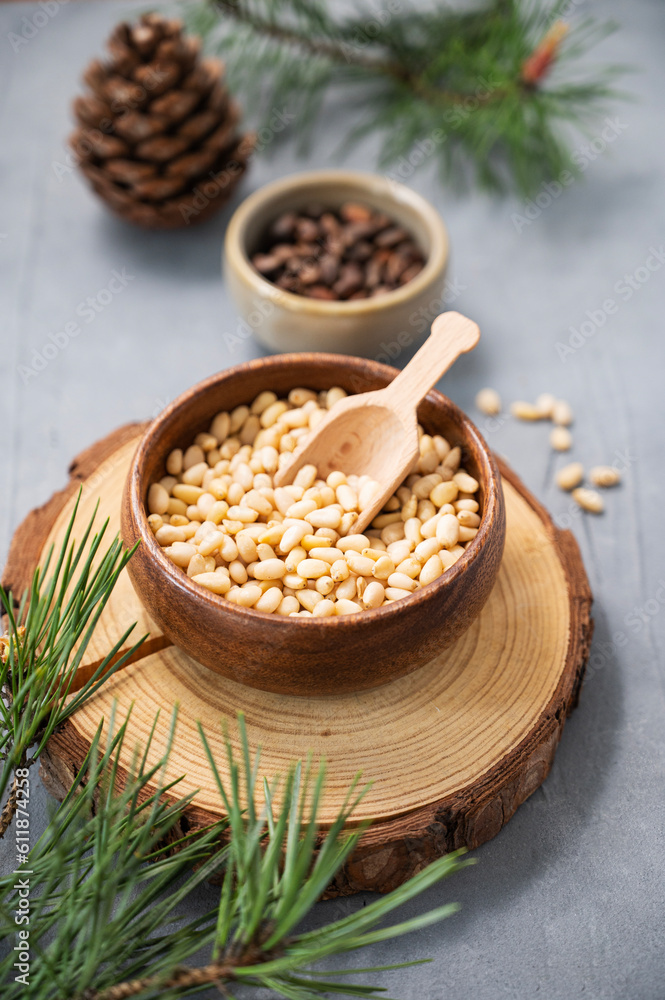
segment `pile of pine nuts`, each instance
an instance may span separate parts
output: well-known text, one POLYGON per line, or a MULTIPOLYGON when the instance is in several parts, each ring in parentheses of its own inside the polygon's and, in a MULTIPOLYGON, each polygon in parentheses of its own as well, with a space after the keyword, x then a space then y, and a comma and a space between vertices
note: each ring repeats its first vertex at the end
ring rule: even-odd
MULTIPOLYGON (((595 490, 581 485, 584 479, 584 468, 581 462, 574 462, 560 469, 556 475, 556 483, 563 491, 569 491, 577 504, 585 510, 594 513, 602 513, 604 509, 604 502, 602 496, 595 490)), ((595 486, 606 488, 618 485, 621 480, 620 472, 614 466, 597 466, 590 469, 589 478, 595 486)))
POLYGON ((573 441, 569 426, 573 421, 573 413, 569 404, 564 400, 559 400, 549 393, 543 393, 537 397, 535 403, 520 401, 513 402, 510 408, 512 415, 523 421, 539 421, 544 419, 551 420, 554 425, 550 433, 550 444, 553 449, 560 452, 571 450, 573 441))
POLYGON ((236 605, 290 617, 321 617, 354 613, 392 603, 435 581, 457 561, 479 530, 478 481, 461 467, 461 450, 438 435, 429 435, 420 427, 420 456, 414 469, 363 534, 353 534, 353 524, 379 485, 367 476, 355 477, 335 470, 323 481, 312 464, 299 469, 292 485, 274 488, 273 476, 325 414, 346 392, 337 386, 320 393, 298 387, 281 400, 271 391, 261 392, 252 403, 216 415, 207 433, 200 433, 186 450, 176 449, 167 457, 165 477, 150 486, 148 496, 149 525, 165 554, 195 582, 236 605))
MULTIPOLYGON (((551 420, 554 425, 550 434, 550 444, 555 451, 568 451, 572 446, 572 436, 568 428, 573 421, 573 413, 569 404, 564 400, 558 399, 550 393, 541 393, 534 402, 516 401, 510 405, 510 413, 518 419, 529 422, 545 420, 551 420)), ((496 416, 501 412, 502 406, 501 398, 496 390, 487 387, 480 390, 475 397, 475 403, 479 410, 489 416, 496 416)))
MULTIPOLYGON (((510 405, 510 413, 519 420, 530 422, 550 420, 554 425, 550 433, 550 445, 555 451, 565 452, 571 449, 573 441, 569 426, 573 423, 574 415, 569 403, 549 393, 541 393, 534 402, 516 401, 510 405)), ((579 462, 571 462, 556 473, 556 481, 561 490, 569 492, 577 505, 585 511, 597 514, 604 512, 604 500, 598 491, 582 485, 584 478, 584 466, 579 462)), ((487 387, 480 390, 475 397, 475 403, 479 410, 489 416, 496 416, 502 412, 502 402, 499 393, 493 388, 487 387)), ((615 467, 603 465, 592 468, 588 477, 595 486, 606 488, 617 485, 621 479, 620 473, 615 467)))

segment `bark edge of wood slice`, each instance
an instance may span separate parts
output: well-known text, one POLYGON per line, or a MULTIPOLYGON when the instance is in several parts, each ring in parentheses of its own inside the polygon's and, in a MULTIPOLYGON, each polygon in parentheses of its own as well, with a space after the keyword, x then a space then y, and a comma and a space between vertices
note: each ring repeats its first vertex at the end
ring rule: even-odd
MULTIPOLYGON (((431 801, 403 802, 388 795, 388 805, 367 804, 380 816, 368 830, 358 848, 327 890, 327 898, 369 890, 383 892, 391 891, 439 856, 461 847, 474 848, 492 838, 547 777, 568 715, 577 704, 594 628, 590 613, 592 597, 577 543, 570 532, 557 529, 547 512, 504 463, 499 462, 507 496, 525 512, 528 507, 538 520, 541 555, 554 553, 560 566, 567 612, 567 637, 558 636, 562 651, 550 682, 551 692, 524 734, 511 742, 470 780, 450 781, 437 773, 437 760, 427 761, 428 775, 447 790, 431 801)), ((81 486, 90 498, 98 486, 122 483, 123 464, 112 457, 138 440, 145 424, 131 424, 118 429, 77 456, 70 465, 70 482, 43 506, 30 512, 14 534, 2 582, 18 594, 27 584, 58 522, 81 486), (110 472, 99 473, 102 463, 110 472)), ((227 685, 224 697, 261 699, 266 693, 219 678, 189 660, 158 634, 151 636, 138 661, 114 676, 95 698, 136 697, 136 688, 124 693, 132 677, 142 679, 141 669, 164 671, 166 664, 175 683, 185 683, 193 667, 227 685)), ((78 713, 52 737, 41 759, 41 775, 48 790, 59 799, 65 795, 90 745, 78 713)), ((480 641, 468 632, 456 645, 422 669, 389 685, 362 693, 361 698, 373 699, 365 718, 376 718, 383 702, 400 705, 400 712, 418 699, 418 677, 425 687, 455 673, 455 652, 460 644, 480 641)), ((185 812, 184 825, 191 831, 220 816, 207 806, 194 804, 185 812)), ((290 701, 302 704, 303 699, 268 694, 279 703, 264 709, 269 720, 290 701)), ((409 733, 409 772, 414 743, 430 737, 429 726, 423 731, 409 733)), ((90 703, 85 721, 89 731, 101 712, 90 703)), ((460 696, 454 677, 446 689, 453 701, 460 696)), ((390 774, 384 776, 378 787, 389 791, 390 774)), ((264 710, 252 703, 252 711, 259 716, 264 710)), ((418 723, 417 707, 411 717, 418 723)), ((250 737, 252 716, 248 715, 250 737)), ((534 666, 526 662, 525 672, 534 666)))

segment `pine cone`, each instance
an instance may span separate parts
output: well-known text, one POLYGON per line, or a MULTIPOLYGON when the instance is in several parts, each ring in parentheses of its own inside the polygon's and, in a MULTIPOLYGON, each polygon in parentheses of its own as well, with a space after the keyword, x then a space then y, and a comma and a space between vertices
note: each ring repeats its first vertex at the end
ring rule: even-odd
POLYGON ((184 35, 182 23, 153 13, 144 15, 137 24, 119 23, 108 40, 109 61, 93 60, 83 78, 92 93, 75 99, 73 109, 79 126, 70 141, 81 168, 96 192, 117 214, 137 224, 152 228, 173 228, 202 222, 227 202, 244 170, 255 141, 253 134, 239 135, 237 128, 241 112, 223 84, 223 63, 213 59, 200 59, 200 39, 184 35))

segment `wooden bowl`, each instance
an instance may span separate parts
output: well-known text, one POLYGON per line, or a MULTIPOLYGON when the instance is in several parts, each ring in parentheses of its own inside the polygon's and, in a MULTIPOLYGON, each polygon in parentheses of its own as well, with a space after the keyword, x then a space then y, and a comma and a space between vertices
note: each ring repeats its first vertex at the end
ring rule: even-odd
POLYGON ((505 534, 505 512, 500 476, 491 453, 475 426, 447 397, 432 390, 419 407, 419 419, 429 433, 440 433, 463 448, 463 464, 480 482, 482 518, 478 533, 459 560, 442 577, 397 603, 351 615, 322 618, 288 618, 239 607, 195 584, 164 555, 148 524, 145 506, 149 484, 165 475, 165 459, 173 448, 189 446, 196 434, 207 429, 215 413, 252 401, 260 391, 270 388, 282 396, 297 385, 319 390, 338 385, 353 393, 383 387, 395 377, 396 369, 364 359, 324 354, 276 355, 243 364, 215 375, 193 387, 168 406, 149 427, 134 456, 125 485, 121 514, 122 534, 126 546, 142 541, 127 568, 137 594, 152 617, 171 641, 205 666, 241 683, 269 691, 292 695, 323 695, 357 691, 385 684, 422 666, 458 638, 479 614, 494 584, 502 556, 505 534))

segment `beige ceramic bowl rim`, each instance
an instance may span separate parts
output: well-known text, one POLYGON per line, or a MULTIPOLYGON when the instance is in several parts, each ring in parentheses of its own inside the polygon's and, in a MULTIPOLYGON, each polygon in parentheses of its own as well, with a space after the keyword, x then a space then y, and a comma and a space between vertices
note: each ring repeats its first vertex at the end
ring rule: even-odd
POLYGON ((442 218, 432 203, 407 186, 371 172, 340 170, 301 171, 266 184, 245 199, 236 210, 228 224, 224 245, 223 257, 257 293, 294 312, 318 316, 347 317, 353 315, 379 313, 415 298, 442 274, 448 261, 449 249, 448 233, 442 218), (431 243, 428 259, 422 271, 407 284, 373 299, 333 302, 312 299, 283 290, 259 274, 251 264, 246 251, 245 235, 249 222, 259 215, 269 216, 271 206, 277 198, 294 190, 303 190, 303 203, 308 199, 308 191, 318 191, 318 198, 325 199, 321 192, 339 184, 347 184, 365 188, 370 194, 378 192, 397 204, 405 204, 418 214, 429 232, 431 243))
POLYGON ((496 490, 489 489, 493 472, 499 482, 499 474, 491 452, 479 431, 467 415, 445 395, 434 389, 425 397, 435 403, 443 402, 463 428, 466 435, 476 439, 483 461, 480 472, 485 494, 485 504, 478 533, 455 563, 436 580, 418 589, 405 598, 380 607, 340 616, 301 618, 288 618, 236 605, 194 583, 183 570, 173 564, 163 552, 148 523, 147 514, 141 494, 145 489, 140 471, 154 439, 178 410, 185 409, 195 392, 205 391, 218 383, 245 372, 260 369, 269 376, 271 369, 317 358, 317 362, 348 363, 351 368, 369 366, 379 374, 395 376, 399 370, 376 361, 339 354, 303 352, 268 356, 223 370, 194 385, 174 399, 148 427, 134 454, 128 474, 129 500, 141 537, 141 543, 164 572, 170 583, 215 608, 251 620, 258 618, 282 623, 288 620, 299 627, 318 628, 356 628, 381 617, 388 618, 432 598, 436 593, 451 586, 481 554, 493 525, 500 500, 496 490))

